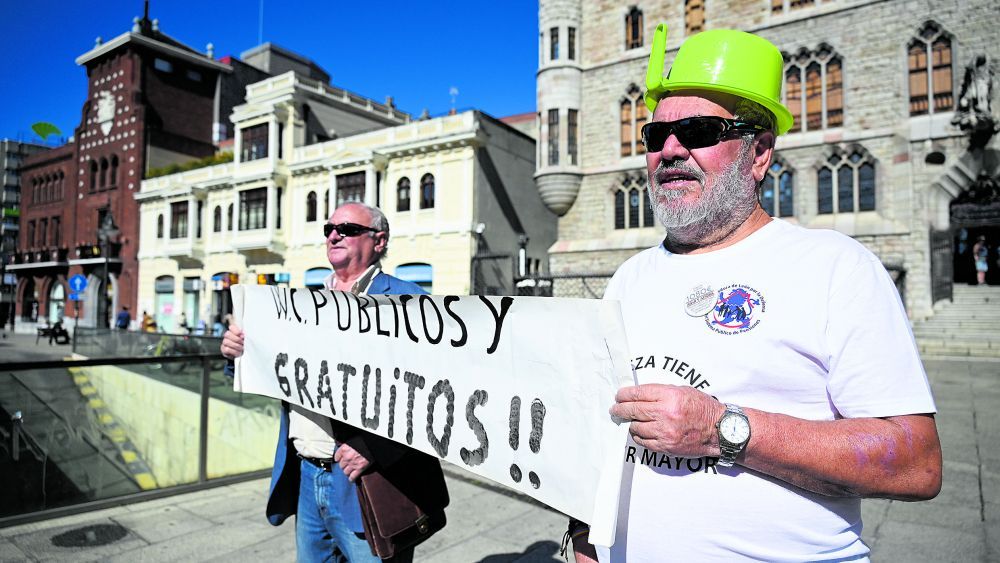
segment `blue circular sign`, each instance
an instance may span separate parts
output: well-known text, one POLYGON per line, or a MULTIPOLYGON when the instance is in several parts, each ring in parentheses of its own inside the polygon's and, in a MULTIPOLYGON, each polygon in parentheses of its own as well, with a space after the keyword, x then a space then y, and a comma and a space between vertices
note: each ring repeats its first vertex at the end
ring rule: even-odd
POLYGON ((87 286, 87 281, 86 277, 81 274, 75 274, 70 278, 68 283, 72 291, 77 292, 82 292, 87 286))

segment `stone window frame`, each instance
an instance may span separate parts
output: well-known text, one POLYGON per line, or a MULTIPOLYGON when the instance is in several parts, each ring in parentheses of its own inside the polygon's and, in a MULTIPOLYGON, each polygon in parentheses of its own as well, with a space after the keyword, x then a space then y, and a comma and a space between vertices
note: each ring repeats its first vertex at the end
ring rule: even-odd
POLYGON ((656 226, 656 219, 649 202, 645 172, 641 171, 634 171, 625 174, 615 183, 609 191, 612 203, 612 226, 614 230, 626 230, 656 226))
POLYGON ((404 176, 397 183, 396 212, 407 212, 411 210, 412 193, 411 182, 408 177, 404 176))
POLYGON ((775 155, 760 186, 758 196, 762 207, 771 217, 795 217, 795 179, 796 171, 790 166, 786 160, 779 155, 775 155), (783 198, 781 182, 786 176, 790 184, 787 205, 783 205, 783 198), (766 191, 769 187, 772 191, 771 197, 766 197, 766 191))
POLYGON ((190 226, 189 221, 190 203, 187 199, 169 202, 171 219, 170 223, 169 238, 176 239, 187 238, 190 226))
POLYGON ((824 151, 825 158, 816 164, 817 215, 853 214, 861 212, 878 211, 878 180, 880 173, 877 159, 866 149, 857 143, 844 148, 836 146, 824 151), (845 172, 850 175, 851 193, 851 208, 845 210, 841 210, 841 182, 845 177, 845 172), (823 173, 829 174, 829 210, 823 211, 823 173), (868 190, 862 186, 862 170, 866 168, 870 171, 871 177, 868 190), (862 207, 862 197, 870 198, 870 203, 862 207))
POLYGON ((313 222, 317 221, 318 209, 318 204, 317 195, 315 189, 308 192, 306 199, 306 209, 305 218, 306 222, 313 222))
POLYGON ((548 153, 547 162, 549 166, 559 166, 560 125, 559 112, 557 108, 548 109, 547 116, 547 147, 548 153))
POLYGON ((420 209, 432 209, 435 207, 436 189, 436 181, 434 175, 431 173, 426 173, 421 177, 420 186, 420 209))
POLYGON ((567 163, 572 166, 579 166, 579 110, 575 109, 567 109, 567 163))
POLYGON ((820 0, 771 0, 771 14, 774 15, 786 14, 792 11, 812 7, 814 7, 820 3, 820 0))
POLYGON ((783 51, 782 55, 785 62, 783 72, 782 100, 795 119, 789 134, 844 126, 844 121, 846 88, 845 83, 844 58, 831 46, 823 41, 814 49, 801 48, 794 55, 783 51), (819 127, 809 127, 809 116, 816 114, 809 106, 809 89, 819 87, 819 127), (789 89, 789 77, 798 75, 798 85, 799 102, 797 107, 788 101, 789 89), (814 68, 819 70, 818 83, 810 80, 810 73, 814 68), (830 72, 835 67, 839 72, 830 72), (840 82, 834 82, 838 77, 840 82))
POLYGON ((624 17, 624 47, 626 51, 634 49, 641 48, 644 44, 644 16, 642 11, 636 4, 628 7, 624 17))
POLYGON ((222 231, 223 222, 222 221, 222 209, 221 205, 216 205, 213 211, 213 232, 217 233, 222 231))
POLYGON ((624 94, 619 100, 620 146, 619 157, 624 158, 645 154, 645 147, 641 140, 641 129, 650 116, 643 97, 643 91, 635 83, 631 83, 624 94), (642 116, 641 121, 639 116, 640 112, 642 116))
POLYGON ((955 73, 954 68, 955 54, 954 47, 955 37, 934 20, 927 20, 906 44, 908 109, 908 113, 910 117, 953 111, 955 107, 955 73), (935 64, 936 46, 940 44, 946 45, 947 63, 935 64), (914 81, 921 73, 925 76, 925 91, 921 94, 913 95, 914 81), (921 44, 924 48, 921 54, 924 56, 923 66, 918 66, 920 62, 913 60, 921 44), (947 76, 935 84, 935 77, 939 72, 947 76), (936 89, 939 84, 947 84, 947 91, 942 88, 936 89), (924 103, 924 107, 920 107, 919 101, 924 103))
POLYGON ((684 0, 684 10, 685 32, 687 36, 695 34, 705 30, 705 8, 706 0, 684 0))

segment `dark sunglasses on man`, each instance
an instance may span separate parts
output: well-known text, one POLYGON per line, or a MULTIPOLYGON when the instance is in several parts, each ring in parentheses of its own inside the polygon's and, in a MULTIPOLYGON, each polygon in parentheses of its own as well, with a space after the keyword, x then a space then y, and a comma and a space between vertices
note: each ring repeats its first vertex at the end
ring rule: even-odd
POLYGON ((648 152, 660 152, 668 139, 672 133, 682 145, 689 150, 714 146, 725 138, 744 133, 766 131, 765 127, 756 124, 714 116, 697 116, 669 122, 650 122, 644 125, 641 130, 643 144, 648 152))
POLYGON ((370 227, 348 222, 346 223, 335 224, 327 223, 323 225, 324 238, 329 238, 332 232, 336 231, 341 237, 346 237, 348 238, 355 237, 367 232, 378 232, 377 229, 370 227))

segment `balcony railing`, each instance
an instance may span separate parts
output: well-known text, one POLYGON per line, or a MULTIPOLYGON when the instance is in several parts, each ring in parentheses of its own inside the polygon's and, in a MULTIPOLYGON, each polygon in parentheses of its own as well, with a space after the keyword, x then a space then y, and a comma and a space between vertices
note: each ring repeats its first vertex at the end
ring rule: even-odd
MULTIPOLYGON (((88 243, 90 244, 77 245, 76 250, 77 258, 81 259, 102 258, 104 249, 100 243, 88 243)), ((108 247, 108 254, 111 259, 119 258, 120 254, 121 248, 121 243, 111 243, 108 247)))
POLYGON ((67 263, 68 248, 49 248, 47 249, 22 251, 14 253, 11 264, 22 264, 45 263, 55 262, 56 263, 67 263))
POLYGON ((263 476, 271 465, 280 404, 271 399, 232 392, 232 382, 222 374, 223 358, 218 354, 219 339, 79 328, 75 329, 74 352, 92 356, 88 360, 0 363, 0 472, 4 477, 4 502, 0 502, 0 527, 75 513, 263 476))

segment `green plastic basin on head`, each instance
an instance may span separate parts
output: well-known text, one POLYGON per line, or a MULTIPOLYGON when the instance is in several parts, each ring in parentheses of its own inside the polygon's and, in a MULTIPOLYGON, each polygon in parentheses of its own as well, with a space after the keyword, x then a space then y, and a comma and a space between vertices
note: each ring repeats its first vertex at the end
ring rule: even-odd
POLYGON ((776 134, 785 134, 794 123, 790 112, 780 101, 780 97, 784 63, 780 52, 772 43, 758 36, 735 30, 710 30, 692 36, 682 44, 667 76, 663 78, 667 29, 666 24, 660 24, 655 31, 647 70, 645 102, 650 111, 654 111, 659 100, 669 92, 688 90, 706 90, 727 93, 757 102, 772 112, 776 118, 776 134))

